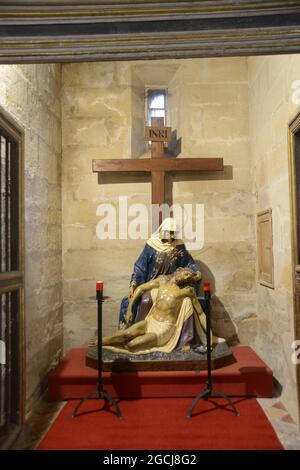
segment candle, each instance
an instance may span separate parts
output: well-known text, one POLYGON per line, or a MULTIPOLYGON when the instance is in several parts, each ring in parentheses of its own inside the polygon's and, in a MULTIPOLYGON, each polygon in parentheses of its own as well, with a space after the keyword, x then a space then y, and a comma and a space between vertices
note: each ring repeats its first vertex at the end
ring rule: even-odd
POLYGON ((103 281, 97 281, 96 284, 96 291, 98 292, 102 292, 103 290, 103 281))
POLYGON ((209 292, 211 289, 211 283, 209 282, 205 282, 207 283, 204 283, 203 287, 203 291, 205 292, 209 292))

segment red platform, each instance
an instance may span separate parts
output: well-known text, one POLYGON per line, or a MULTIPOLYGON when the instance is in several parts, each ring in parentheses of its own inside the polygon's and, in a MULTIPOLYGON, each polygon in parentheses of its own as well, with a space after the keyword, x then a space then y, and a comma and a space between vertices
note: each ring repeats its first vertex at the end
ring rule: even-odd
MULTIPOLYGON (((201 391, 206 381, 206 371, 152 371, 141 371, 137 372, 126 372, 122 373, 104 372, 103 379, 106 389, 113 397, 128 398, 173 397, 193 397, 201 391)), ((236 360, 235 363, 213 371, 212 373, 214 388, 230 396, 246 396, 273 397, 273 372, 250 347, 238 346, 231 349, 236 360)), ((49 375, 48 383, 50 400, 57 401, 80 398, 96 389, 97 371, 85 365, 86 348, 71 349, 62 361, 49 375)))

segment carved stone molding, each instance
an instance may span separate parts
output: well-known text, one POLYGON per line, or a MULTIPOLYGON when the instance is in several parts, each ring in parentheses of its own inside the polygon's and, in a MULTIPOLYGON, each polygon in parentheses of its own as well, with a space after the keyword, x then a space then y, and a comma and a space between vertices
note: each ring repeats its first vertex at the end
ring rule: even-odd
POLYGON ((158 0, 105 0, 48 0, 46 5, 44 0, 22 0, 8 1, 3 0, 0 6, 0 24, 49 23, 54 21, 65 22, 75 22, 82 21, 87 22, 120 21, 135 21, 139 20, 150 21, 161 19, 205 18, 233 16, 234 17, 256 15, 295 13, 299 7, 299 0, 275 0, 271 1, 251 0, 224 0, 220 1, 204 0, 197 1, 183 0, 166 0, 162 2, 158 0))
POLYGON ((14 2, 3 0, 0 5, 0 59, 1 63, 26 62, 55 62, 101 60, 127 60, 242 55, 277 53, 291 53, 300 51, 300 1, 225 0, 221 1, 211 0, 194 1, 182 0, 160 2, 156 0, 117 0, 108 1, 90 0, 48 0, 46 6, 44 1, 15 0, 14 2))

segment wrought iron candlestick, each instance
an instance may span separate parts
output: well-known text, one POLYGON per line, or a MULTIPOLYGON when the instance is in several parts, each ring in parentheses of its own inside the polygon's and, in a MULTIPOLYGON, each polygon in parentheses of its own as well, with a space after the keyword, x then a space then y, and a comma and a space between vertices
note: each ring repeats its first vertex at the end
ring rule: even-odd
POLYGON ((235 414, 238 416, 240 415, 236 408, 234 404, 228 396, 222 392, 214 390, 212 384, 211 361, 211 307, 210 303, 211 297, 211 285, 207 282, 203 287, 205 299, 206 329, 207 351, 207 381, 205 390, 198 394, 193 401, 188 411, 187 418, 191 418, 194 409, 198 401, 202 399, 207 400, 210 398, 214 398, 219 397, 224 398, 232 408, 235 414))
POLYGON ((102 373, 103 372, 102 355, 102 315, 103 293, 103 281, 96 281, 96 296, 98 308, 98 318, 97 316, 98 328, 98 373, 97 390, 81 398, 73 411, 72 418, 75 418, 79 409, 83 403, 89 399, 104 399, 106 405, 112 403, 119 419, 123 419, 121 412, 117 403, 111 395, 104 389, 102 373))

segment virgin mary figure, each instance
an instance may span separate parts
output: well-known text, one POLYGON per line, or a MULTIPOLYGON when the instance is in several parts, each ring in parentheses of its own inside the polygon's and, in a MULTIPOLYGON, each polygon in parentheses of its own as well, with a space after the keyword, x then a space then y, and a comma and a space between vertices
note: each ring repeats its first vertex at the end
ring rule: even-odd
MULTIPOLYGON (((163 275, 167 276, 173 274, 179 267, 188 268, 195 272, 199 272, 198 267, 190 254, 187 250, 183 241, 178 236, 178 230, 176 222, 173 218, 166 218, 155 233, 148 239, 143 250, 134 264, 133 272, 131 278, 129 291, 129 295, 123 298, 121 303, 119 317, 120 328, 126 327, 124 319, 128 306, 129 300, 138 286, 163 275)), ((177 348, 180 348, 186 345, 199 345, 198 337, 192 316, 190 317, 183 326, 181 336, 178 343, 177 348)), ((137 303, 134 308, 134 312, 133 323, 144 320, 153 305, 153 299, 151 295, 151 291, 147 291, 137 303)), ((196 295, 199 296, 200 292, 200 281, 195 284, 196 295)))

